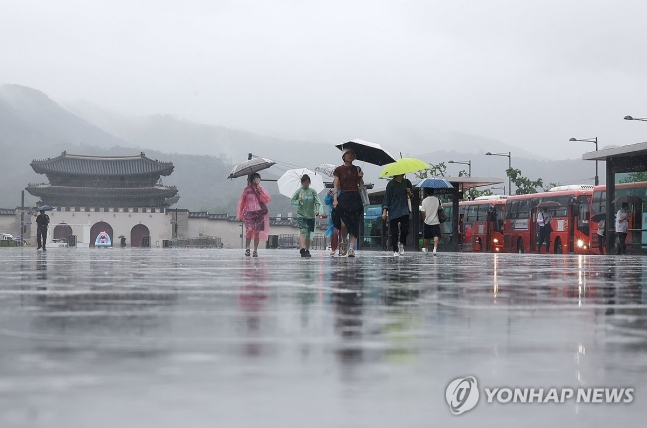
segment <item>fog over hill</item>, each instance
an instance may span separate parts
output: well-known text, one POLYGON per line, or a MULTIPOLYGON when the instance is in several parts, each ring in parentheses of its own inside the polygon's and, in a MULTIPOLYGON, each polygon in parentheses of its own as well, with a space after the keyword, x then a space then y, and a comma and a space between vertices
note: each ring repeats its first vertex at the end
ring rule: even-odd
MULTIPOLYGON (((334 146, 335 142, 312 142, 284 140, 220 126, 192 122, 172 115, 131 116, 106 110, 86 102, 66 103, 67 109, 38 90, 18 85, 2 85, 0 89, 0 149, 4 155, 4 167, 0 171, 0 207, 10 207, 20 204, 20 191, 30 182, 40 182, 47 178, 34 173, 29 166, 30 160, 58 156, 64 149, 70 153, 93 155, 130 155, 143 151, 150 157, 174 162, 176 171, 163 182, 178 186, 181 198, 178 207, 216 212, 234 212, 235 202, 244 184, 244 179, 228 181, 226 177, 234 164, 247 158, 248 153, 271 158, 280 163, 264 173, 264 178, 276 178, 285 170, 293 166, 313 168, 320 163, 340 163, 340 153, 334 146)), ((545 183, 592 183, 595 163, 578 160, 553 161, 535 156, 522 150, 491 139, 457 133, 438 133, 432 142, 419 135, 404 132, 391 142, 377 141, 396 156, 418 157, 430 163, 471 160, 473 176, 495 176, 504 178, 508 160, 504 157, 486 156, 484 152, 512 152, 512 165, 531 178, 542 177, 545 183)), ((279 195, 275 184, 269 181, 266 186, 274 195, 272 213, 285 213, 292 211, 287 198, 279 195)), ((378 182, 379 167, 364 165, 369 181, 378 182)), ((465 165, 448 165, 447 174, 456 176, 465 165)), ((347 138, 363 138, 370 140, 369 136, 352 135, 347 138)), ((28 203, 34 203, 33 198, 28 197, 28 203)), ((600 168, 602 181, 604 168, 600 168)))

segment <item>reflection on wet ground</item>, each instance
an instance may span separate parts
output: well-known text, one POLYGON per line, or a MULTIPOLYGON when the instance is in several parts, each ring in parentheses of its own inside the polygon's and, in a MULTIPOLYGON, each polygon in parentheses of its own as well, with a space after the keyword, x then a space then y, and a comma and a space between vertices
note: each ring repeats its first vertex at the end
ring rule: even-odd
POLYGON ((647 383, 647 298, 641 289, 647 274, 646 258, 469 254, 441 254, 437 257, 409 254, 397 260, 383 253, 364 253, 356 259, 332 259, 322 252, 307 260, 290 251, 263 251, 257 260, 233 250, 123 250, 51 249, 47 254, 9 249, 0 252, 0 427, 264 427, 317 427, 526 426, 640 426, 647 415, 642 389, 647 383), (482 385, 497 387, 636 387, 634 403, 621 405, 549 404, 530 406, 479 403, 476 409, 458 417, 451 414, 445 401, 445 388, 455 378, 474 374, 482 385))

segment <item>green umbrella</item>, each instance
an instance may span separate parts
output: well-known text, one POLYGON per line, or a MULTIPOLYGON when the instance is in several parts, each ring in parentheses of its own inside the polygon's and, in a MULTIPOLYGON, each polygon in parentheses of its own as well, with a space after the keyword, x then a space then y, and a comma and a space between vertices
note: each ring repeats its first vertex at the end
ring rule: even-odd
POLYGON ((387 165, 386 166, 380 175, 380 178, 389 177, 416 172, 430 168, 429 164, 425 162, 418 159, 412 158, 401 158, 396 161, 387 165))

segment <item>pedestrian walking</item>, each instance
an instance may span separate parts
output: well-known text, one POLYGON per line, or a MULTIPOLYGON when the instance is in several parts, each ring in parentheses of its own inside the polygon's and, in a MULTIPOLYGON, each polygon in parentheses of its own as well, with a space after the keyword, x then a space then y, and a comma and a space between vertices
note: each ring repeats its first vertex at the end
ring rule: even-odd
POLYGON ((626 241, 628 230, 628 209, 629 205, 627 202, 623 202, 620 209, 616 215, 616 222, 615 229, 619 239, 618 246, 616 253, 617 255, 626 254, 626 241))
POLYGON ((538 244, 537 253, 541 255, 541 248, 544 242, 546 243, 546 253, 549 254, 551 231, 552 233, 552 228, 551 224, 552 218, 548 212, 544 208, 540 208, 538 212, 536 221, 538 228, 538 244))
POLYGON ((597 224, 598 229, 597 232, 599 255, 604 255, 604 249, 606 233, 605 226, 606 228, 606 221, 602 218, 597 224))
POLYGON ((363 205, 361 197, 359 193, 359 187, 363 182, 363 173, 360 167, 353 165, 355 158, 355 152, 351 149, 345 149, 342 154, 343 165, 337 167, 334 172, 333 203, 333 224, 341 233, 340 256, 355 257, 354 247, 359 233, 361 220, 363 212, 363 205), (349 234, 349 242, 346 241, 349 234))
POLYGON ((382 206, 382 218, 385 222, 388 218, 391 237, 391 242, 395 257, 404 255, 404 247, 409 231, 409 218, 410 214, 409 201, 412 195, 412 183, 402 175, 398 175, 393 177, 387 184, 382 206))
POLYGON ((423 242, 422 252, 427 254, 430 240, 433 239, 433 255, 437 256, 437 247, 441 236, 440 221, 438 214, 438 212, 441 207, 440 201, 434 194, 434 190, 431 188, 425 188, 425 197, 422 202, 422 215, 424 219, 423 242))
POLYGON ((260 185, 261 177, 257 172, 248 176, 248 183, 241 195, 237 207, 237 218, 244 223, 246 231, 245 235, 246 241, 246 247, 245 256, 250 256, 250 245, 252 238, 254 241, 253 257, 258 257, 258 247, 260 239, 266 240, 269 234, 269 213, 267 205, 271 200, 270 194, 260 185))
POLYGON ((50 220, 49 216, 45 213, 42 209, 36 219, 37 227, 37 250, 42 248, 46 252, 46 243, 47 239, 48 227, 50 220))
POLYGON ((333 195, 333 189, 330 189, 324 198, 324 203, 328 208, 328 220, 329 224, 327 229, 324 235, 326 237, 330 237, 331 241, 331 251, 330 255, 334 257, 338 248, 339 244, 340 234, 339 230, 335 228, 333 221, 332 215, 334 198, 333 195))
POLYGON ((321 207, 321 202, 316 191, 310 188, 311 180, 307 174, 304 174, 301 179, 301 187, 294 194, 291 199, 291 204, 297 207, 297 218, 299 227, 300 243, 301 247, 300 251, 301 257, 311 258, 310 249, 311 238, 314 236, 315 228, 316 216, 321 207))

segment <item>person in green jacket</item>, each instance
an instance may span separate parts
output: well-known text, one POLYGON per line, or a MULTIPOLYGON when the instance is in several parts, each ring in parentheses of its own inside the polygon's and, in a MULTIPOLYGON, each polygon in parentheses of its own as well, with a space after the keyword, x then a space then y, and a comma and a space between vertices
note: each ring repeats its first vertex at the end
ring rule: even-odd
POLYGON ((294 206, 298 207, 297 212, 301 248, 300 251, 301 257, 311 257, 309 250, 312 236, 313 237, 315 229, 315 222, 316 216, 319 211, 321 206, 321 202, 316 191, 310 188, 311 181, 309 175, 303 175, 301 179, 302 187, 297 190, 292 197, 291 202, 294 206))

